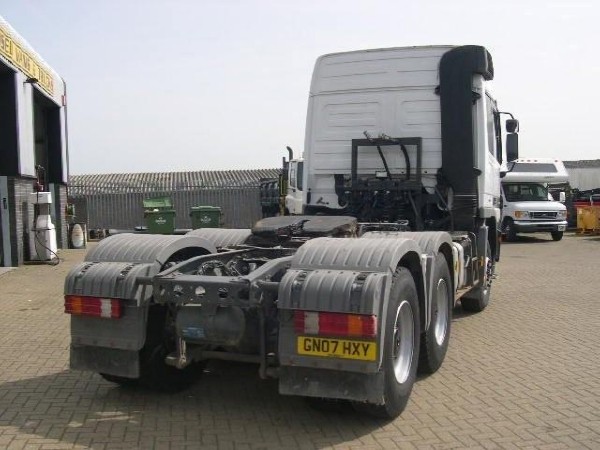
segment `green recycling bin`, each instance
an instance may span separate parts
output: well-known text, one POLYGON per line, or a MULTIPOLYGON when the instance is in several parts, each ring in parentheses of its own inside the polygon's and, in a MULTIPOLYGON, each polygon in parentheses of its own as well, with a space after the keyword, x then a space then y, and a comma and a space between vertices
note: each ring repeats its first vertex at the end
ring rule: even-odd
POLYGON ((170 197, 154 197, 156 198, 143 199, 143 206, 145 210, 173 210, 173 205, 170 197))
POLYGON ((155 209, 153 210, 148 210, 144 211, 144 217, 149 234, 173 234, 175 227, 175 210, 169 209, 155 209))
POLYGON ((192 229, 205 228, 219 228, 221 223, 221 207, 205 206, 199 206, 197 207, 192 207, 191 210, 190 215, 192 222, 192 229))

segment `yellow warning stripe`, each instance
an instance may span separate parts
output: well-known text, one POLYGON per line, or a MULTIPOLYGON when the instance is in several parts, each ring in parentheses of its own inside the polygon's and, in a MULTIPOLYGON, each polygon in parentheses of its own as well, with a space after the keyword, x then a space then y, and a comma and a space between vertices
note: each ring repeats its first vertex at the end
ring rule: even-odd
POLYGON ((54 91, 54 81, 52 76, 33 56, 23 49, 0 24, 0 54, 4 56, 15 66, 27 76, 38 80, 38 85, 44 89, 48 94, 53 95, 54 91))

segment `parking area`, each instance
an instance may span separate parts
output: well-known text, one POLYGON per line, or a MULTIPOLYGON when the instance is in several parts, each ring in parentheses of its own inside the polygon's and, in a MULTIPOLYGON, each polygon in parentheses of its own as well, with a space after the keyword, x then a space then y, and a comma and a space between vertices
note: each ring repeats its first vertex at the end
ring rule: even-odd
POLYGON ((438 373, 418 380, 406 411, 396 421, 384 422, 360 415, 348 407, 332 412, 313 411, 302 399, 277 395, 277 381, 259 381, 256 367, 230 363, 212 363, 195 386, 174 396, 114 386, 94 374, 68 370, 69 318, 63 311, 63 280, 70 267, 83 258, 84 250, 60 251, 63 262, 57 266, 24 266, 0 276, 0 448, 16 449, 111 448, 167 449, 176 448, 202 449, 423 448, 600 448, 600 237, 567 235, 561 242, 552 242, 549 236, 521 237, 518 242, 504 245, 490 305, 482 314, 467 315, 456 309, 447 359, 438 373))

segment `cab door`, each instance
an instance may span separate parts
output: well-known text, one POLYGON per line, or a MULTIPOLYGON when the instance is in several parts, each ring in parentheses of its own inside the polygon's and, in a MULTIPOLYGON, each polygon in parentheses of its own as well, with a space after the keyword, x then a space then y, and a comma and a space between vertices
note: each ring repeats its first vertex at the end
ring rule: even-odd
POLYGON ((473 80, 473 91, 480 97, 473 105, 473 113, 474 123, 473 129, 476 146, 475 164, 479 172, 477 180, 478 186, 478 203, 482 217, 486 219, 495 217, 498 223, 500 219, 500 188, 501 146, 499 124, 496 103, 485 89, 485 81, 481 75, 474 75, 473 80))
POLYGON ((301 160, 293 160, 289 162, 288 183, 288 189, 285 201, 286 214, 299 215, 303 213, 303 170, 304 162, 301 160))

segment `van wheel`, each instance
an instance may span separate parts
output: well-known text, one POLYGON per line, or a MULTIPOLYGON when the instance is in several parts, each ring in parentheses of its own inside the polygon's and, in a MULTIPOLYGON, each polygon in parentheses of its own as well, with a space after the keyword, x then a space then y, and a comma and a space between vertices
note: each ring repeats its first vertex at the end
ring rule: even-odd
POLYGON ((495 261, 493 256, 491 253, 491 248, 489 242, 487 242, 486 249, 486 266, 485 277, 481 284, 477 287, 460 298, 462 307, 465 311, 474 312, 481 312, 488 306, 490 298, 491 283, 495 270, 495 261))
POLYGON ((418 369, 420 373, 433 373, 437 371, 441 365, 445 357, 447 350, 450 336, 453 301, 452 283, 448 266, 446 259, 442 253, 437 253, 434 264, 432 311, 430 325, 427 331, 421 333, 421 343, 419 363, 418 369))
POLYGON ((553 241, 560 241, 563 237, 564 232, 560 231, 552 231, 551 234, 553 241))
POLYGON ((517 235, 514 224, 513 220, 509 218, 507 218, 504 223, 504 225, 502 229, 502 232, 505 236, 507 241, 509 242, 513 242, 517 240, 517 235))
POLYGON ((383 357, 384 387, 383 404, 359 403, 355 404, 356 409, 380 418, 392 419, 400 415, 405 408, 415 381, 419 356, 420 330, 418 296, 413 278, 408 269, 400 267, 395 272, 387 310, 385 329, 383 357))

